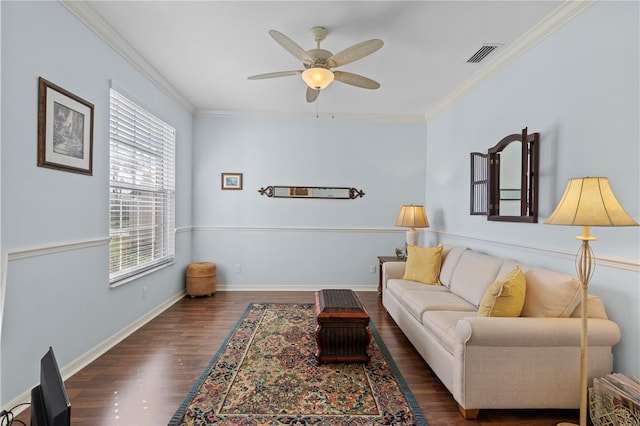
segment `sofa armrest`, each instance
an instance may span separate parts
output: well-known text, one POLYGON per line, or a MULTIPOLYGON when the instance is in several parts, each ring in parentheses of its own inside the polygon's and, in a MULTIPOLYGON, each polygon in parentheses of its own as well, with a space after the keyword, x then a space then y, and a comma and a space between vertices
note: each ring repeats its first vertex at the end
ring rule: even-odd
MULTIPOLYGON (((576 408, 580 406, 581 393, 577 385, 580 381, 581 333, 581 318, 494 318, 476 317, 460 319, 457 323, 453 357, 452 394, 463 409, 532 407, 539 408, 576 408)), ((606 375, 612 371, 613 363, 612 347, 620 340, 620 329, 614 321, 601 319, 588 319, 588 380, 606 375)))
MULTIPOLYGON (((528 317, 504 318, 470 317, 458 321, 456 327, 456 344, 481 346, 526 347, 557 346, 581 346, 581 318, 532 318, 528 317)), ((590 318, 588 322, 588 346, 613 346, 620 341, 621 333, 617 324, 610 320, 590 318)))
POLYGON ((386 284, 389 279, 403 279, 406 263, 407 262, 399 261, 387 261, 382 266, 382 286, 384 290, 386 288, 386 284))

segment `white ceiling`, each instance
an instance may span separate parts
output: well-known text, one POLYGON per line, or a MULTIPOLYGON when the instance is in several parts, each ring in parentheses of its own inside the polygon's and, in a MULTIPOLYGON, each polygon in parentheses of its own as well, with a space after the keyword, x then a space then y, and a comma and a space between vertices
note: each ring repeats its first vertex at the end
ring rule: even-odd
POLYGON ((425 117, 457 93, 467 90, 485 74, 493 71, 527 48, 576 12, 575 2, 545 1, 91 1, 84 2, 63 1, 64 5, 86 22, 167 91, 195 111, 312 112, 414 116, 425 117), (302 65, 268 35, 268 29, 277 29, 307 50, 316 47, 309 29, 314 26, 325 26, 329 33, 321 47, 335 53, 364 40, 378 37, 386 43, 380 50, 365 58, 338 68, 374 79, 382 85, 379 90, 367 90, 335 82, 321 93, 316 103, 308 104, 305 99, 305 84, 298 75, 264 80, 247 80, 251 75, 277 71, 302 69, 302 65), (503 45, 480 64, 470 64, 465 61, 486 43, 499 43, 503 45))

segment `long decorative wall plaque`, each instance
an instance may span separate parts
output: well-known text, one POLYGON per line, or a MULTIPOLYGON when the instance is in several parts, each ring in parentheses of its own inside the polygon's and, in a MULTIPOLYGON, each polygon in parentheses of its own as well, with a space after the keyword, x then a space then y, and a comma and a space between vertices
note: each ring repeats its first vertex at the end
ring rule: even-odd
POLYGON ((293 198, 338 199, 354 199, 362 197, 365 195, 364 191, 348 187, 322 187, 300 186, 268 186, 257 191, 261 194, 271 198, 293 198))

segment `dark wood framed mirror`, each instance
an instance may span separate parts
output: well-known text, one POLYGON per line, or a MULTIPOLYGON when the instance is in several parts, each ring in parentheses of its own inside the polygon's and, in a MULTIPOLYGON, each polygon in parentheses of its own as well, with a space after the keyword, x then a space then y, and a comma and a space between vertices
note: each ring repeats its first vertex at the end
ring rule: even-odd
POLYGON ((512 134, 503 138, 493 147, 489 149, 487 154, 479 153, 471 153, 471 214, 480 215, 487 215, 487 219, 493 221, 523 222, 538 223, 539 133, 528 134, 526 127, 520 134, 512 134))

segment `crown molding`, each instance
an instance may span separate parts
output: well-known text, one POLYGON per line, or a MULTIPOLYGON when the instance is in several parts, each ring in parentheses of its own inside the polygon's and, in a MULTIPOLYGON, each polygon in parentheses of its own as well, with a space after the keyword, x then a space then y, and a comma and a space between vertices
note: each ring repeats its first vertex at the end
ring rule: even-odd
POLYGON ((222 118, 248 118, 297 119, 323 120, 383 122, 387 123, 391 122, 400 123, 426 123, 426 119, 424 115, 420 114, 369 114, 364 113, 360 114, 350 113, 332 113, 326 112, 322 113, 308 112, 282 112, 238 111, 206 110, 196 110, 195 116, 222 118))
POLYGON ((193 114, 198 116, 221 117, 265 117, 289 119, 293 117, 328 120, 386 122, 413 123, 426 123, 425 115, 420 114, 413 115, 391 114, 350 114, 316 113, 264 112, 216 111, 198 110, 177 90, 138 52, 118 33, 105 21, 83 0, 57 0, 61 4, 108 44, 112 48, 169 96, 193 114))
POLYGON ((424 115, 427 122, 438 114, 457 102, 482 83, 504 68, 527 51, 596 2, 598 0, 566 0, 563 4, 554 10, 530 30, 504 49, 469 79, 464 82, 440 102, 431 110, 424 115))
POLYGON ((78 18, 126 60, 147 77, 170 97, 183 106, 190 112, 198 116, 229 117, 258 117, 289 118, 294 117, 350 121, 417 123, 427 122, 444 110, 458 101, 483 82, 498 72, 542 40, 593 4, 596 0, 567 0, 533 28, 507 47, 498 55, 441 101, 432 109, 423 115, 381 114, 337 114, 291 113, 219 111, 198 110, 153 67, 121 36, 110 26, 83 0, 59 0, 57 1, 78 18))
POLYGON ((187 109, 190 113, 195 113, 195 107, 176 89, 118 33, 109 25, 83 0, 57 0, 63 6, 106 42, 112 48, 170 97, 187 109))

